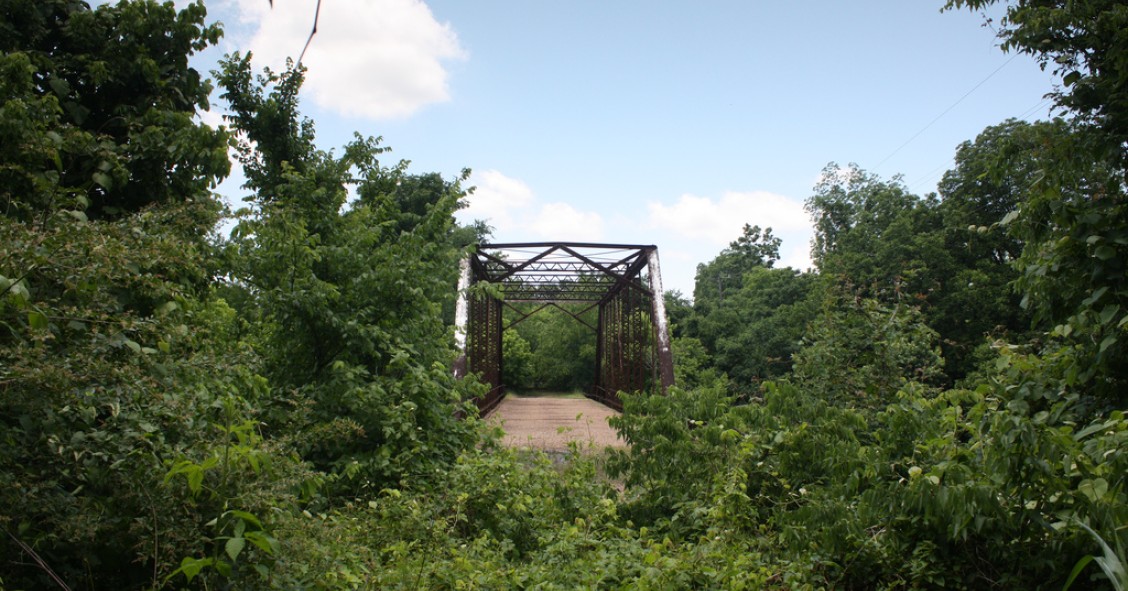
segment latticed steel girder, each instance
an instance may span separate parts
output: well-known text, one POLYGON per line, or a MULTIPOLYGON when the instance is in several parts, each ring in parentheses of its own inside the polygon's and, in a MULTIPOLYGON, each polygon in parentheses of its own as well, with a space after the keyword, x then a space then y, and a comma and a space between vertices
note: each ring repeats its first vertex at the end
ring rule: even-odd
POLYGON ((618 392, 668 388, 674 380, 659 261, 656 246, 562 242, 481 244, 463 263, 457 319, 459 344, 462 354, 455 369, 456 376, 474 372, 491 385, 490 394, 477 402, 485 413, 504 396, 504 385, 500 382, 502 358, 501 353, 501 300, 508 307, 520 302, 538 302, 543 305, 528 313, 518 312, 518 322, 549 305, 586 302, 599 309, 597 332, 596 378, 589 395, 611 406, 620 407, 618 392), (485 282, 493 285, 493 290, 472 290, 473 285, 485 282), (500 293, 500 300, 491 294, 500 293))
POLYGON ((469 257, 473 282, 486 281, 497 285, 503 291, 506 302, 535 301, 599 301, 633 281, 635 288, 649 292, 649 288, 641 282, 641 272, 649 260, 648 253, 657 251, 653 246, 558 242, 548 243, 483 244, 469 257))

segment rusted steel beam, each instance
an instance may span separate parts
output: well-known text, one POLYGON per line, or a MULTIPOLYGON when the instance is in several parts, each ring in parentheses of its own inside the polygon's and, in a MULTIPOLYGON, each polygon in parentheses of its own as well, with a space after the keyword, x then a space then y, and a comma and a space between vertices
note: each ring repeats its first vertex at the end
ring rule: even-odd
POLYGON ((460 293, 466 293, 466 286, 478 281, 494 282, 499 288, 505 303, 484 293, 472 294, 464 329, 467 366, 462 372, 477 372, 491 387, 490 393, 477 403, 480 407, 495 404, 505 392, 502 382, 502 332, 549 306, 557 307, 596 332, 596 376, 589 394, 611 407, 621 408, 617 394, 622 391, 665 390, 673 383, 673 368, 657 250, 653 245, 600 244, 576 242, 480 244, 463 268, 463 278, 469 273, 469 281, 460 280, 460 293), (504 305, 516 311, 519 317, 506 326, 502 314, 504 305), (592 326, 582 316, 594 309, 598 310, 597 326, 592 326), (531 311, 525 312, 513 305, 520 302, 540 303, 531 311), (588 304, 578 313, 563 307, 562 303, 588 304))
POLYGON ((530 259, 516 264, 517 265, 506 265, 509 267, 509 271, 505 274, 496 278, 498 280, 506 280, 530 265, 546 257, 555 251, 557 248, 551 248, 530 259))
POLYGON ((574 256, 585 263, 596 269, 617 280, 622 280, 627 273, 616 273, 611 265, 605 265, 586 256, 580 253, 573 248, 566 246, 561 246, 560 249, 574 256))
POLYGON ((591 326, 587 321, 578 314, 572 312, 560 306, 556 302, 552 302, 548 304, 555 307, 590 329, 597 330, 596 327, 591 326))
POLYGON ((581 242, 539 242, 517 243, 484 243, 479 245, 480 250, 484 250, 489 249, 498 250, 522 248, 543 248, 554 247, 587 248, 606 250, 617 250, 640 249, 655 247, 652 245, 624 244, 587 243, 581 242))
POLYGON ((640 284, 632 281, 646 264, 646 258, 640 258, 632 264, 629 275, 624 275, 630 279, 617 282, 607 293, 604 297, 604 300, 608 300, 611 298, 616 297, 619 292, 628 286, 636 288, 641 290, 649 295, 649 290, 644 287, 640 284))
POLYGON ((519 315, 519 317, 504 327, 503 332, 513 327, 528 318, 540 311, 554 304, 550 302, 545 303, 528 313, 524 313, 514 306, 511 305, 509 301, 505 301, 505 306, 512 310, 519 315))

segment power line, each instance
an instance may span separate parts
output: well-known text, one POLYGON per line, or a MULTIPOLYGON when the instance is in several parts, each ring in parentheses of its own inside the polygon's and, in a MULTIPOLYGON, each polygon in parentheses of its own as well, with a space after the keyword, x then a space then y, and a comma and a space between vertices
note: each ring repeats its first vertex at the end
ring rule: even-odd
POLYGON ((908 186, 910 192, 915 191, 917 187, 925 183, 933 180, 937 178, 938 174, 942 174, 944 171, 943 169, 948 165, 944 164, 933 169, 910 184, 908 186))
MULTIPOLYGON (((913 182, 907 185, 910 191, 914 191, 923 184, 939 177, 946 165, 942 165, 935 168, 918 178, 913 182)), ((1023 120, 1043 109, 1047 105, 1051 102, 1051 98, 1044 98, 1021 114, 1016 118, 1023 120)))
POLYGON ((979 88, 1015 59, 1019 55, 1015 53, 1011 57, 958 99, 921 129, 882 160, 874 167, 874 171, 878 169, 884 164, 938 121, 951 111, 979 88))
POLYGON ((1018 118, 1021 119, 1025 119, 1036 112, 1040 110, 1049 103, 1051 102, 1051 98, 1043 98, 1040 102, 1035 105, 1021 114, 1018 118))

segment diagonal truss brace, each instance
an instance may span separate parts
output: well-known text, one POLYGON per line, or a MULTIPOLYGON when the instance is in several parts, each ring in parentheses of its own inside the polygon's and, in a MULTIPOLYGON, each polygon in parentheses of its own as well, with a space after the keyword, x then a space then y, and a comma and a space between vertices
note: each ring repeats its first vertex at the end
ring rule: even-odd
MULTIPOLYGON (((455 375, 461 376, 471 372, 500 377, 500 333, 539 311, 554 305, 597 332, 602 356, 611 355, 597 360, 597 366, 606 366, 610 377, 598 376, 592 391, 602 393, 602 401, 613 406, 618 404, 616 387, 624 385, 637 389, 650 380, 639 376, 638 347, 653 347, 654 382, 664 390, 674 383, 673 366, 657 248, 652 245, 636 245, 559 242, 533 243, 482 244, 463 261, 456 312, 457 337, 460 355, 455 367, 455 375), (485 309, 468 301, 469 288, 480 281, 497 285, 504 299, 483 319, 476 319, 474 310, 485 309), (503 328, 499 321, 502 304, 518 313, 518 318, 503 328), (597 307, 600 311, 600 324, 594 328, 579 316, 597 307), (577 315, 558 305, 565 302, 590 304, 577 315), (536 302, 542 304, 526 314, 511 304, 517 302, 536 302), (645 332, 636 324, 645 316, 651 319, 645 332), (474 367, 489 357, 491 367, 474 367), (623 382, 614 376, 630 375, 633 381, 623 382), (623 370, 622 363, 634 364, 630 370, 623 370), (636 302, 649 302, 641 309, 636 302)), ((502 395, 502 383, 491 383, 495 391, 502 395)), ((475 298, 489 297, 478 293, 475 298)))

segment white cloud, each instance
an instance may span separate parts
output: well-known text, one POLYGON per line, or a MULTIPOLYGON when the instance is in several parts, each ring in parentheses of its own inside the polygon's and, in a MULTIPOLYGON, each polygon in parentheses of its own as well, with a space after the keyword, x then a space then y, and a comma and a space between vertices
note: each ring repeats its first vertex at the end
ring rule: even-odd
POLYGON ((772 227, 773 235, 782 239, 779 267, 791 267, 802 270, 812 267, 809 244, 812 234, 811 224, 801 202, 781 195, 762 191, 738 192, 729 190, 719 198, 713 198, 684 194, 672 203, 649 202, 646 225, 663 254, 664 272, 667 289, 678 289, 687 295, 692 295, 696 264, 710 261, 741 234, 744 224, 772 227))
MULTIPOLYGON (((328 0, 322 2, 317 31, 302 62, 308 69, 305 87, 317 105, 345 115, 377 119, 407 117, 423 106, 449 100, 448 75, 443 63, 467 58, 451 25, 436 21, 428 6, 422 0, 328 0)), ((270 5, 262 0, 238 0, 241 22, 258 26, 249 42, 243 45, 256 53, 256 67, 267 65, 277 70, 283 68, 286 57, 298 58, 313 25, 316 0, 280 0, 270 5)))
POLYGON ((648 204, 649 222, 652 227, 670 231, 681 237, 707 241, 715 245, 726 245, 740 236, 744 224, 758 225, 763 228, 770 227, 777 236, 810 230, 809 218, 801 203, 783 196, 764 191, 742 192, 726 192, 718 201, 685 193, 672 205, 654 202, 648 204))
POLYGON ((799 270, 804 271, 815 268, 811 255, 810 239, 808 239, 792 245, 790 249, 784 249, 781 253, 781 258, 777 266, 780 267, 790 267, 799 270))
POLYGON ((468 199, 468 206, 458 212, 458 217, 465 222, 479 219, 485 220, 492 226, 499 230, 512 228, 515 224, 514 215, 528 208, 535 198, 530 187, 522 181, 508 177, 496 170, 486 170, 481 172, 474 172, 468 182, 468 186, 476 187, 473 193, 468 199))
POLYGON ((458 212, 457 218, 464 223, 479 219, 486 221, 494 230, 493 241, 504 242, 541 240, 564 241, 598 241, 603 239, 604 220, 599 213, 580 210, 569 204, 560 202, 542 204, 538 202, 534 192, 524 181, 506 176, 498 170, 486 170, 472 174, 468 184, 476 188, 468 199, 468 206, 458 212))
POLYGON ((597 242, 603 240, 603 221, 600 215, 594 212, 585 212, 578 210, 566 203, 552 203, 543 205, 536 217, 530 221, 529 227, 534 233, 545 239, 552 240, 583 242, 597 242))
POLYGON ((196 110, 196 116, 199 120, 199 121, 215 129, 221 126, 226 126, 226 123, 223 118, 223 114, 213 105, 210 110, 196 110))

